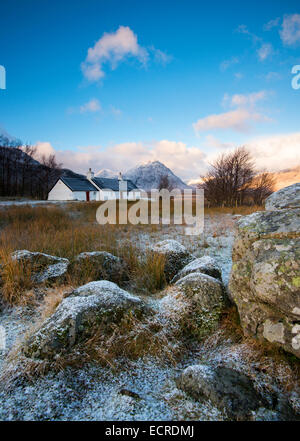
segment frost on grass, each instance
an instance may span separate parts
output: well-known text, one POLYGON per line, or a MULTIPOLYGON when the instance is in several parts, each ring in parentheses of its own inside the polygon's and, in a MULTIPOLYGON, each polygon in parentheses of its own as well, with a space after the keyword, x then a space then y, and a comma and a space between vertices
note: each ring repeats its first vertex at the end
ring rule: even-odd
POLYGON ((31 266, 33 272, 32 276, 32 280, 37 283, 42 283, 48 281, 54 280, 65 275, 68 269, 70 263, 68 259, 37 252, 33 252, 26 250, 18 250, 13 252, 11 256, 12 260, 31 266))
MULTIPOLYGON (((265 360, 261 357, 253 359, 253 352, 247 343, 242 344, 223 336, 221 331, 217 330, 191 352, 180 351, 184 357, 175 366, 169 363, 161 363, 166 357, 160 359, 144 357, 134 361, 124 359, 119 370, 88 363, 81 369, 68 367, 59 373, 50 372, 29 382, 24 379, 15 384, 8 390, 4 384, 0 385, 0 419, 7 420, 177 420, 222 420, 227 417, 206 398, 197 400, 178 388, 175 381, 181 371, 191 365, 206 363, 214 366, 225 362, 249 374, 249 368, 257 387, 264 391, 278 380, 280 394, 284 385, 295 387, 287 366, 276 361, 265 360), (132 396, 122 394, 122 388, 132 392, 132 396), (262 368, 274 374, 262 373, 262 368), (265 363, 270 363, 270 368, 266 368, 265 363)), ((165 226, 157 230, 133 230, 131 239, 142 250, 148 249, 158 241, 167 240, 175 240, 185 247, 188 252, 198 258, 209 255, 213 257, 222 270, 223 282, 227 282, 231 266, 231 250, 233 239, 231 216, 206 217, 204 236, 189 237, 184 235, 184 226, 165 226)), ((146 301, 156 313, 154 317, 161 326, 159 332, 165 336, 178 333, 177 322, 171 321, 182 312, 187 304, 181 298, 164 291, 165 297, 162 299, 152 296, 146 301)), ((13 314, 4 311, 0 316, 0 322, 5 324, 10 348, 18 334, 22 335, 33 319, 24 315, 22 320, 17 320, 13 314)), ((276 412, 258 410, 256 419, 278 418, 276 412)), ((299 395, 294 389, 289 395, 289 401, 296 409, 299 402, 299 395)), ((177 338, 168 342, 170 346, 178 344, 177 338)), ((131 329, 131 334, 137 339, 138 335, 131 329)), ((102 287, 105 292, 106 282, 102 287)))
POLYGON ((160 366, 152 359, 132 364, 126 369, 118 373, 91 364, 80 370, 68 369, 57 374, 49 374, 42 378, 37 379, 35 383, 15 387, 11 393, 0 391, 0 419, 5 420, 68 420, 72 421, 85 420, 108 420, 112 421, 133 420, 222 420, 222 413, 209 402, 198 402, 177 389, 174 379, 179 371, 174 368, 160 366), (137 399, 120 393, 124 388, 136 394, 141 398, 137 399))
POLYGON ((75 344, 91 337, 99 326, 106 325, 120 322, 125 313, 133 312, 137 312, 141 313, 144 306, 143 302, 139 298, 128 293, 120 288, 114 283, 107 281, 95 281, 87 284, 73 291, 67 298, 63 299, 53 315, 46 320, 42 325, 39 330, 32 335, 26 343, 23 351, 27 356, 37 358, 50 358, 61 352, 70 350, 75 344))

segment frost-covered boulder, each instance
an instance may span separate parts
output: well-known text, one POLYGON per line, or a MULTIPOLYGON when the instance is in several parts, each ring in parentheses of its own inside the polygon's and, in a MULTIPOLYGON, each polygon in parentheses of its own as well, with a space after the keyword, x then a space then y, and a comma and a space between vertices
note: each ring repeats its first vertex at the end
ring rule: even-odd
POLYGON ((300 357, 300 209, 283 209, 285 210, 258 212, 242 218, 237 224, 237 231, 233 251, 233 264, 229 287, 231 296, 237 305, 245 334, 269 341, 300 357))
POLYGON ((89 283, 73 291, 68 297, 64 298, 52 316, 48 318, 36 332, 27 341, 23 350, 26 356, 34 358, 53 358, 56 354, 69 351, 76 344, 82 342, 91 337, 100 326, 104 333, 106 328, 113 324, 118 324, 125 315, 131 313, 139 317, 145 310, 145 305, 141 299, 128 293, 120 288, 115 284, 111 282, 102 280, 89 283))
POLYGON ((283 188, 272 194, 266 199, 265 206, 266 210, 276 210, 288 208, 300 208, 300 183, 297 183, 284 188, 283 188))
POLYGON ((69 264, 70 263, 68 259, 50 255, 44 253, 36 252, 31 252, 27 250, 19 250, 12 253, 11 256, 12 260, 24 265, 29 266, 32 272, 32 280, 36 283, 41 283, 54 281, 58 279, 63 277, 67 272, 69 264))
POLYGON ((230 419, 244 419, 250 416, 251 412, 256 410, 268 404, 266 400, 257 392, 251 379, 243 373, 231 368, 224 366, 219 366, 213 367, 208 365, 201 364, 190 366, 183 371, 177 381, 177 386, 192 396, 196 399, 208 399, 218 408, 225 411, 230 419))
POLYGON ((98 280, 102 279, 107 280, 114 282, 117 282, 125 277, 126 273, 124 264, 119 257, 114 256, 110 253, 103 251, 95 251, 93 252, 83 252, 79 254, 76 258, 73 266, 73 270, 85 274, 92 273, 95 279, 98 280))
POLYGON ((163 256, 164 260, 164 271, 166 279, 168 282, 186 265, 193 260, 193 257, 183 245, 176 241, 171 239, 169 239, 160 242, 153 246, 152 250, 155 254, 163 256))
POLYGON ((210 333, 217 328, 219 322, 220 316, 225 304, 223 289, 221 282, 211 276, 199 273, 191 273, 177 281, 174 286, 167 288, 165 295, 160 302, 160 310, 159 314, 161 319, 164 323, 164 325, 184 336, 200 339, 210 333))
POLYGON ((183 277, 191 273, 198 272, 202 273, 221 280, 221 271, 214 258, 207 256, 203 256, 192 261, 176 274, 174 278, 172 279, 171 283, 174 283, 183 277))

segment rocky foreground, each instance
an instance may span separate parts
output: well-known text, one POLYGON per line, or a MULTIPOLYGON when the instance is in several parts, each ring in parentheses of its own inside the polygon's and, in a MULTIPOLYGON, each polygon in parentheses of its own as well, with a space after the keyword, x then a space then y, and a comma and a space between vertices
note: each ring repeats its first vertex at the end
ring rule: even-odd
MULTIPOLYGON (((299 366, 300 348, 300 285, 299 281, 300 187, 297 183, 272 195, 266 203, 266 211, 253 214, 238 220, 229 289, 223 284, 221 268, 212 256, 196 257, 177 241, 169 239, 156 243, 152 248, 155 258, 163 259, 165 276, 168 286, 155 297, 140 297, 118 286, 115 282, 125 272, 123 261, 106 252, 82 253, 76 259, 76 265, 93 265, 99 268, 99 279, 65 293, 53 314, 37 322, 6 357, 2 366, 0 397, 0 419, 185 419, 220 420, 300 420, 300 389, 299 378, 291 366, 299 366), (238 323, 229 329, 224 320, 236 307, 243 334, 238 323)), ((13 259, 32 264, 32 276, 37 284, 44 286, 45 281, 63 281, 70 270, 70 261, 52 256, 23 250, 13 253, 13 259)))

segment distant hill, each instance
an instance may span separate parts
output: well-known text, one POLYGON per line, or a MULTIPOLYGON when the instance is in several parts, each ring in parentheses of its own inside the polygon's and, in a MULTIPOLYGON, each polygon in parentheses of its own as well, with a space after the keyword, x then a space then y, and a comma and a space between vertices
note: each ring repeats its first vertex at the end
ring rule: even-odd
POLYGON ((108 169, 103 169, 96 173, 97 178, 98 177, 105 178, 117 178, 118 176, 118 172, 108 169))
POLYGON ((149 161, 148 163, 136 166, 136 167, 131 169, 124 173, 124 177, 131 180, 136 186, 147 191, 158 188, 161 178, 168 175, 169 184, 174 188, 179 189, 187 189, 192 188, 186 184, 178 177, 167 167, 159 161, 149 161))
POLYGON ((0 146, 0 196, 8 197, 13 196, 24 196, 33 198, 46 199, 48 194, 48 191, 58 178, 62 172, 62 170, 49 165, 42 164, 20 148, 11 146, 0 146))
POLYGON ((294 168, 272 173, 272 174, 276 181, 275 189, 276 191, 280 189, 298 182, 300 182, 300 166, 298 166, 294 168))
POLYGON ((63 176, 71 178, 82 178, 86 177, 86 176, 82 174, 76 173, 69 169, 62 168, 60 171, 61 171, 60 175, 63 176))

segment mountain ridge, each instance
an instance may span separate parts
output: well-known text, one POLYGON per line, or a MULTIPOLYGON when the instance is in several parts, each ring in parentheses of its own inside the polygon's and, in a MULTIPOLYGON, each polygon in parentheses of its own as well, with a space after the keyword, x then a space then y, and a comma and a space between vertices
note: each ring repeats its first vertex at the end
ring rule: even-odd
MULTIPOLYGON (((171 188, 184 189, 190 189, 191 187, 185 183, 177 176, 166 166, 162 163, 157 160, 155 161, 148 161, 145 163, 141 163, 123 173, 123 177, 130 180, 138 187, 146 191, 150 191, 152 189, 158 189, 162 177, 168 176, 169 184, 171 188)), ((117 178, 119 173, 113 170, 105 168, 96 173, 96 177, 117 178)))

